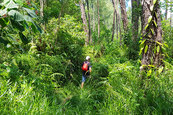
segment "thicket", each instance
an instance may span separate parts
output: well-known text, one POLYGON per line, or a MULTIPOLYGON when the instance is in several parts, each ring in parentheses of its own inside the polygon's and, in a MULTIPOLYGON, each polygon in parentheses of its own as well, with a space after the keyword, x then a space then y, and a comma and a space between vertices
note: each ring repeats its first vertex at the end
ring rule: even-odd
MULTIPOLYGON (((9 43, 8 44, 0 43, 0 113, 5 115, 6 114, 81 114, 158 114, 165 114, 169 115, 173 114, 173 68, 172 53, 173 49, 172 45, 173 29, 169 26, 167 21, 163 21, 162 25, 164 33, 164 41, 170 46, 165 49, 165 68, 163 72, 158 74, 158 72, 153 73, 148 77, 146 76, 143 80, 140 76, 140 61, 139 50, 137 50, 139 46, 138 42, 134 43, 131 39, 131 33, 130 31, 123 36, 123 42, 121 46, 119 40, 110 41, 111 35, 111 31, 104 26, 102 30, 100 40, 97 40, 96 34, 93 34, 93 44, 84 47, 84 40, 85 34, 82 30, 82 24, 73 16, 66 15, 61 19, 60 24, 57 24, 59 18, 51 18, 45 26, 47 29, 41 34, 28 31, 22 32, 30 38, 28 44, 24 44, 20 39, 17 45, 9 43), (80 88, 81 78, 81 65, 87 55, 91 56, 92 72, 91 77, 87 79, 83 89, 80 88)), ((16 35, 17 39, 20 36, 16 35)))

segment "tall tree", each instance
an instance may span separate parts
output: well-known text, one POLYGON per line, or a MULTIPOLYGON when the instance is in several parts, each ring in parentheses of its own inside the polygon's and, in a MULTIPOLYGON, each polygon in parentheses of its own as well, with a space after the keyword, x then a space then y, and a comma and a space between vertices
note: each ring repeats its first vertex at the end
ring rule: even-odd
POLYGON ((165 20, 167 20, 168 10, 168 0, 166 0, 165 3, 166 8, 165 11, 165 20))
POLYGON ((81 0, 79 1, 81 12, 81 17, 84 25, 83 26, 84 30, 86 34, 85 45, 88 45, 89 41, 89 37, 88 33, 89 33, 88 29, 87 18, 86 20, 85 10, 83 2, 83 0, 81 0))
POLYGON ((125 0, 119 0, 121 9, 121 16, 123 24, 124 31, 127 31, 127 28, 128 22, 126 9, 125 0))
POLYGON ((99 7, 99 0, 97 0, 97 8, 98 20, 98 39, 100 36, 100 20, 99 7))
POLYGON ((142 27, 143 43, 142 41, 141 45, 144 45, 142 52, 142 58, 141 63, 142 61, 141 71, 146 69, 150 67, 148 66, 154 65, 152 66, 158 67, 162 66, 163 62, 162 63, 163 56, 162 58, 162 53, 161 49, 163 41, 162 35, 161 20, 160 8, 159 4, 159 0, 142 0, 142 27))
MULTIPOLYGON (((113 16, 113 20, 112 33, 112 42, 114 40, 114 36, 115 28, 115 15, 117 14, 116 11, 115 4, 115 0, 112 0, 114 11, 113 16)), ((117 19, 117 18, 116 17, 116 19, 117 19)))
POLYGON ((90 1, 86 0, 88 13, 88 21, 89 31, 88 36, 89 34, 89 42, 93 43, 92 42, 91 33, 91 25, 90 21, 91 23, 90 18, 90 11, 89 2, 90 1))
POLYGON ((140 2, 140 0, 131 0, 132 4, 131 2, 132 6, 132 27, 133 31, 132 29, 133 35, 133 40, 136 40, 138 35, 139 22, 140 10, 140 6, 139 8, 140 2))
POLYGON ((120 13, 119 4, 119 0, 116 0, 116 4, 115 5, 117 10, 116 15, 116 26, 117 30, 116 28, 117 32, 117 40, 118 38, 119 37, 120 37, 120 46, 122 41, 121 30, 121 26, 120 13), (121 34, 118 34, 119 33, 121 34), (121 36, 119 36, 119 35, 120 35, 121 36))

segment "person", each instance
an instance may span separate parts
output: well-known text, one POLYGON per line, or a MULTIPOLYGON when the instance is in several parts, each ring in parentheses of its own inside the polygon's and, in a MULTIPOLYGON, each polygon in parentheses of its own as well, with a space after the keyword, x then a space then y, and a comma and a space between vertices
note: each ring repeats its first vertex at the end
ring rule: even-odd
POLYGON ((82 67, 85 63, 86 65, 87 63, 88 67, 87 71, 82 70, 82 79, 81 88, 83 88, 84 84, 84 83, 89 75, 90 75, 91 71, 91 65, 90 60, 90 56, 87 56, 86 59, 87 60, 83 62, 82 67))

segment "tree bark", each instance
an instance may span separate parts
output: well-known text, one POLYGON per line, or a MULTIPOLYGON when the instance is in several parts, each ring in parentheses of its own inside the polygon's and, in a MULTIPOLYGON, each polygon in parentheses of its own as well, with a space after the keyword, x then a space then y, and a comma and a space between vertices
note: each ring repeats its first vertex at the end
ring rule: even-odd
MULTIPOLYGON (((112 42, 114 40, 114 36, 115 26, 115 15, 117 14, 116 11, 115 4, 115 0, 112 0, 114 11, 113 16, 113 20, 112 33, 112 42)), ((116 19, 117 19, 117 18, 116 17, 116 19)))
POLYGON ((83 3, 83 1, 81 0, 79 1, 81 12, 81 17, 84 25, 83 26, 84 30, 86 34, 85 45, 88 45, 89 41, 89 39, 88 36, 89 38, 88 32, 89 34, 88 30, 88 26, 86 17, 85 13, 85 9, 83 3))
POLYGON ((88 21, 89 31, 89 35, 88 33, 89 37, 89 42, 92 43, 91 30, 91 25, 90 21, 91 23, 90 18, 90 13, 89 2, 90 1, 86 0, 88 13, 88 21))
POLYGON ((117 12, 116 12, 117 14, 116 15, 118 15, 116 16, 117 19, 116 19, 116 27, 117 27, 117 40, 120 37, 120 45, 122 44, 122 35, 121 35, 121 20, 120 20, 121 17, 120 17, 119 0, 116 0, 116 4, 115 5, 116 5, 117 12), (118 32, 120 32, 118 33, 118 32), (120 34, 119 34, 120 33, 120 34), (120 35, 120 36, 119 36, 120 35))
POLYGON ((100 20, 99 7, 99 0, 97 0, 97 7, 98 19, 98 39, 100 36, 100 20))
POLYGON ((132 6, 132 30, 133 36, 132 38, 135 42, 137 40, 138 34, 139 23, 140 9, 139 4, 140 6, 140 0, 131 0, 132 4, 131 2, 132 6))
POLYGON ((163 59, 162 53, 161 49, 162 45, 159 45, 163 43, 162 33, 161 22, 160 8, 159 4, 159 0, 157 0, 155 4, 153 4, 153 1, 155 0, 142 0, 142 33, 144 42, 144 46, 142 52, 142 59, 141 61, 142 65, 140 69, 141 71, 149 69, 151 65, 156 66, 154 67, 159 67, 163 65, 162 59, 163 59), (152 6, 154 6, 153 10, 151 10, 152 8, 152 6))
POLYGON ((126 9, 125 0, 119 0, 121 9, 121 16, 123 24, 124 31, 126 32, 127 30, 128 22, 126 9))
POLYGON ((43 18, 44 16, 44 10, 43 12, 44 8, 44 1, 42 0, 40 0, 40 17, 43 18))

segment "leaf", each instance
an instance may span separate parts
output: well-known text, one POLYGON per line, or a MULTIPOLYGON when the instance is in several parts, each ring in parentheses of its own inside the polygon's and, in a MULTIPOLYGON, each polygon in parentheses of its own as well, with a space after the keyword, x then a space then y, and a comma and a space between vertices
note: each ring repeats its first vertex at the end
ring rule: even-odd
POLYGON ((153 29, 150 29, 153 35, 154 35, 154 33, 153 29))
POLYGON ((24 19, 23 15, 19 12, 15 10, 10 10, 8 13, 8 15, 13 16, 15 21, 23 21, 24 19))
POLYGON ((151 22, 152 18, 152 16, 149 16, 148 20, 148 24, 151 22))
POLYGON ((147 24, 145 27, 145 31, 147 29, 149 25, 147 24))
POLYGON ((5 16, 3 15, 7 14, 7 8, 6 8, 2 10, 0 10, 0 16, 5 16))
POLYGON ((158 54, 160 50, 160 46, 158 44, 157 48, 157 52, 158 54))
POLYGON ((148 45, 146 45, 145 48, 145 53, 146 53, 148 49, 148 45))
POLYGON ((0 38, 0 43, 4 43, 2 44, 7 45, 9 43, 11 43, 7 40, 4 40, 1 36, 0 38))
POLYGON ((23 8, 29 15, 30 16, 33 18, 36 18, 37 16, 34 11, 35 10, 31 10, 27 8, 23 8))
POLYGON ((168 48, 168 46, 165 42, 164 45, 164 46, 168 48))
POLYGON ((15 0, 17 4, 18 3, 21 7, 23 4, 23 0, 15 0))
POLYGON ((161 47, 163 44, 157 41, 156 43, 160 45, 161 47))
POLYGON ((142 41, 141 44, 141 45, 145 43, 146 39, 142 41))
POLYGON ((32 18, 30 16, 26 15, 25 15, 22 17, 26 20, 25 21, 29 22, 33 22, 32 18))
POLYGON ((153 2, 154 6, 155 4, 157 1, 158 0, 154 0, 153 2))
POLYGON ((5 0, 1 3, 0 4, 0 5, 4 6, 5 5, 8 3, 9 3, 10 0, 5 0))
POLYGON ((17 30, 24 31, 25 30, 24 26, 20 23, 11 19, 11 22, 13 27, 19 29, 17 30))
POLYGON ((152 71, 152 69, 150 69, 147 73, 147 77, 149 77, 151 75, 152 71))
POLYGON ((15 4, 13 0, 9 0, 11 1, 4 7, 8 8, 12 8, 10 9, 14 8, 18 8, 18 5, 16 3, 15 4))
POLYGON ((158 68, 160 69, 158 70, 159 74, 163 71, 164 67, 163 66, 158 68))
POLYGON ((157 27, 157 22, 156 24, 155 20, 153 20, 155 27, 157 27))
POLYGON ((144 48, 141 48, 139 54, 140 55, 141 55, 144 48))
POLYGON ((25 44, 29 43, 28 39, 24 36, 22 32, 19 32, 19 35, 23 43, 25 44))

